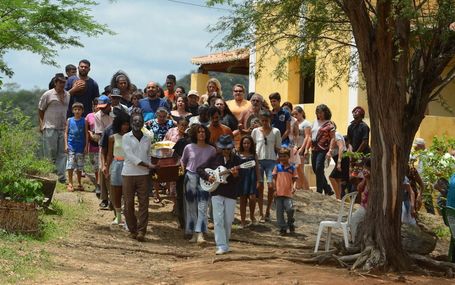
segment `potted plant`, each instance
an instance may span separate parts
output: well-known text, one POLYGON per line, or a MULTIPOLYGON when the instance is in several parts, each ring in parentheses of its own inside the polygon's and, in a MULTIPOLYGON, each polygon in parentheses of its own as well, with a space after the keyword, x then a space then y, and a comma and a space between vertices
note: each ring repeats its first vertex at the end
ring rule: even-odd
POLYGON ((2 111, 0 114, 0 228, 10 231, 30 232, 34 232, 38 231, 38 205, 43 205, 44 198, 43 187, 43 183, 35 178, 31 179, 30 175, 43 174, 52 170, 52 166, 49 162, 37 159, 36 155, 38 148, 38 140, 29 117, 25 116, 19 109, 12 108, 11 105, 0 103, 0 108, 2 111))

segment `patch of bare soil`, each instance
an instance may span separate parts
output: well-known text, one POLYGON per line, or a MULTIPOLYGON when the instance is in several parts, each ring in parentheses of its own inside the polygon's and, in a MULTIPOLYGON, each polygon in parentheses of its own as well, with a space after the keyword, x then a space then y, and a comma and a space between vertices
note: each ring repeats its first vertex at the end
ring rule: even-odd
MULTIPOLYGON (((351 272, 345 269, 299 263, 297 259, 301 256, 311 255, 319 222, 324 219, 336 219, 339 202, 333 198, 308 191, 297 193, 296 202, 296 234, 283 237, 279 236, 274 222, 241 229, 234 223, 231 241, 232 252, 216 257, 213 233, 209 233, 206 244, 202 246, 191 244, 183 238, 183 233, 178 227, 175 216, 171 213, 172 203, 165 199, 161 205, 155 204, 150 200, 150 219, 146 242, 141 243, 129 238, 127 232, 119 226, 110 226, 113 216, 112 212, 98 209, 98 201, 92 192, 61 193, 56 195, 55 199, 73 203, 84 202, 91 212, 87 217, 73 225, 73 230, 68 237, 48 243, 45 248, 52 256, 53 266, 42 275, 38 276, 33 280, 24 281, 23 284, 330 284, 379 284, 401 282, 405 281, 411 284, 453 284, 453 280, 423 276, 411 275, 400 276, 394 275, 383 275, 379 276, 351 272)), ((335 231, 334 240, 340 239, 340 232, 335 231)))

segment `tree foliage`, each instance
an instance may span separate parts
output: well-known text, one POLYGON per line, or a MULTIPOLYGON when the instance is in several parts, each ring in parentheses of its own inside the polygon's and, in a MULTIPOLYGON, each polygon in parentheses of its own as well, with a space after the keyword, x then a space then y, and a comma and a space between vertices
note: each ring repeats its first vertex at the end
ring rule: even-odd
POLYGON ((90 37, 100 35, 104 33, 114 33, 107 26, 96 22, 90 13, 90 7, 98 4, 94 1, 88 0, 2 0, 0 3, 0 72, 8 76, 13 76, 13 69, 4 61, 3 57, 8 51, 15 50, 22 50, 31 52, 40 55, 42 63, 53 65, 57 65, 55 58, 59 48, 79 47, 83 46, 80 36, 85 35, 90 37))
MULTIPOLYGON (((378 1, 358 0, 350 1, 344 0, 258 0, 233 1, 229 0, 207 0, 208 5, 227 3, 233 6, 234 12, 227 16, 221 17, 218 22, 210 27, 210 31, 224 35, 219 41, 212 43, 215 48, 226 49, 248 47, 264 54, 270 53, 278 55, 281 59, 275 70, 275 74, 278 78, 284 76, 283 67, 288 60, 295 57, 303 59, 302 71, 309 70, 305 59, 318 56, 318 74, 323 82, 327 77, 326 68, 328 64, 338 70, 332 79, 335 83, 348 73, 350 66, 357 66, 359 59, 358 51, 385 52, 372 50, 372 43, 383 40, 388 46, 390 59, 398 64, 403 62, 404 90, 430 92, 428 100, 421 98, 414 98, 410 104, 426 104, 430 100, 439 99, 440 92, 455 76, 455 65, 445 70, 455 53, 455 33, 449 29, 449 24, 455 21, 455 1, 451 0, 432 1, 428 0, 403 1, 391 0, 378 1), (365 29, 367 38, 355 37, 360 27, 365 29), (379 38, 382 28, 387 28, 387 37, 379 38), (365 44, 352 52, 346 52, 346 47, 358 47, 365 44)), ((258 59, 257 68, 260 72, 267 58, 263 57, 258 59)), ((361 54, 360 59, 363 64, 370 59, 361 54)))

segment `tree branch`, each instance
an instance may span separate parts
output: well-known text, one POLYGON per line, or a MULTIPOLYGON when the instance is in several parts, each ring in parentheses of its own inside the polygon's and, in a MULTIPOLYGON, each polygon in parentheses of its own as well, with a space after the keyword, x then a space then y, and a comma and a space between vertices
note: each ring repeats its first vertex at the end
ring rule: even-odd
POLYGON ((446 77, 442 80, 438 87, 435 91, 433 91, 429 98, 430 101, 436 98, 440 93, 455 77, 455 66, 451 68, 446 77))

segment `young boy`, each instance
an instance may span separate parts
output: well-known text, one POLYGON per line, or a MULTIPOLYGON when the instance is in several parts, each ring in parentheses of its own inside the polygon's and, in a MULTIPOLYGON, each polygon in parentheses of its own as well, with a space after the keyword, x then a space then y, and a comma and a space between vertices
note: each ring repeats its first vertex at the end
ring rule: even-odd
POLYGON ((290 150, 286 148, 281 148, 278 153, 279 163, 274 168, 272 173, 273 177, 273 188, 276 205, 276 209, 277 223, 279 227, 279 235, 286 235, 288 227, 291 234, 295 232, 294 219, 294 211, 292 197, 295 192, 295 183, 298 179, 298 175, 295 167, 289 163, 290 155, 290 150), (284 217, 284 216, 285 211, 287 215, 287 224, 284 217))
POLYGON ((72 111, 75 117, 70 117, 67 121, 65 132, 65 151, 68 155, 67 164, 66 168, 68 172, 68 178, 67 191, 73 191, 73 172, 75 168, 76 170, 78 185, 76 189, 80 191, 85 191, 81 183, 81 176, 84 165, 84 156, 88 151, 88 124, 82 115, 84 111, 83 103, 77 102, 72 105, 72 111))

